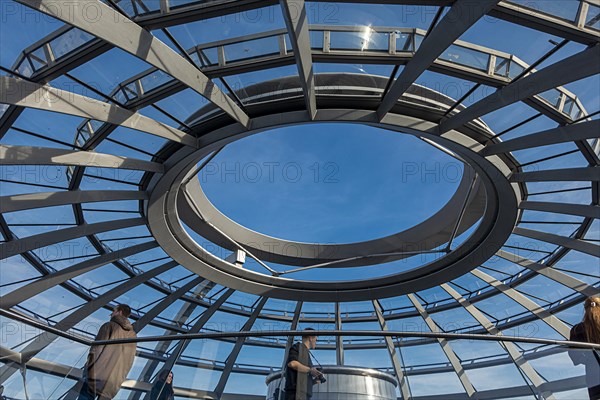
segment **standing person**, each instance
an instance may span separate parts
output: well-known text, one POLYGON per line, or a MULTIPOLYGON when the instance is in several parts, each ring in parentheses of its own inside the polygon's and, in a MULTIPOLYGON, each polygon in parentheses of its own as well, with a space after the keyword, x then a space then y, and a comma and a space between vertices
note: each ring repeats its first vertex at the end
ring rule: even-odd
MULTIPOLYGON (((94 345, 90 348, 85 369, 85 379, 78 400, 93 400, 97 398, 101 400, 111 399, 116 395, 125 379, 133 363, 136 351, 135 343, 112 345, 94 345)), ((110 315, 110 321, 101 326, 95 340, 106 340, 135 338, 136 334, 128 318, 131 313, 130 306, 123 304, 119 304, 110 315)))
MULTIPOLYGON (((584 303, 584 316, 582 322, 573 326, 570 332, 570 341, 576 341, 600 344, 600 296, 593 296, 587 298, 584 303)), ((575 365, 584 363, 586 370, 586 380, 590 400, 600 400, 600 358, 595 350, 572 350, 568 352, 575 365)))
POLYGON ((322 373, 313 366, 309 351, 316 348, 317 335, 309 333, 315 329, 310 328, 306 328, 302 337, 302 341, 294 344, 290 349, 286 363, 286 367, 285 400, 306 400, 312 398, 312 388, 315 383, 319 384, 322 373))
POLYGON ((166 370, 161 370, 158 375, 152 387, 149 400, 174 400, 173 379, 173 375, 172 371, 166 370))

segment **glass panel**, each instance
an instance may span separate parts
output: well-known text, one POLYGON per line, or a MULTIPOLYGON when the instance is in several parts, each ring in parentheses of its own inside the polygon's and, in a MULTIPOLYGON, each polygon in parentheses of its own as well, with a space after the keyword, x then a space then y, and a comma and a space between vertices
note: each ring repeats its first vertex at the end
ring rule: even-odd
POLYGON ((511 62, 509 59, 498 56, 496 56, 496 63, 494 69, 494 74, 505 77, 507 77, 509 72, 509 66, 511 62))
POLYGON ((586 22, 585 24, 586 28, 590 28, 598 30, 600 30, 600 7, 596 5, 589 3, 588 4, 588 12, 586 18, 586 22))
POLYGON ((33 73, 33 69, 30 63, 28 58, 23 58, 21 62, 15 70, 15 71, 21 75, 26 77, 30 77, 33 73))
POLYGON ((214 66, 218 65, 219 60, 218 59, 218 47, 213 47, 211 48, 206 48, 198 50, 200 65, 204 67, 209 66, 214 66))
MULTIPOLYGON (((430 373, 432 372, 420 375, 409 376, 408 381, 412 390, 411 393, 414 396, 429 396, 464 393, 464 389, 460 382, 456 373, 452 372, 440 373, 430 373)), ((465 398, 468 398, 465 392, 465 398)))
POLYGON ((342 32, 330 31, 330 50, 347 50, 370 51, 383 51, 387 52, 389 47, 389 33, 385 32, 377 32, 368 26, 359 32, 342 32))
POLYGON ((542 98, 552 105, 553 107, 558 108, 561 99, 562 93, 556 89, 551 89, 547 91, 539 94, 537 95, 542 98))
POLYGON ((278 36, 271 36, 263 38, 246 41, 238 43, 230 44, 224 46, 225 58, 225 63, 250 59, 262 56, 279 54, 279 45, 278 36))
POLYGON ((414 51, 413 46, 413 35, 408 33, 402 33, 398 31, 396 31, 396 52, 410 52, 414 51))
POLYGON ((439 56, 439 59, 473 68, 487 72, 489 61, 489 55, 483 52, 456 45, 451 45, 446 51, 439 56))
MULTIPOLYGON (((310 38, 311 48, 314 49, 322 50, 323 49, 324 41, 324 32, 322 31, 312 30, 309 32, 310 38)), ((287 48, 291 50, 291 45, 287 48)), ((289 41, 289 37, 287 40, 289 41)))
POLYGON ((65 23, 18 2, 8 1, 0 1, 0 47, 2 50, 0 53, 0 64, 4 67, 9 68, 14 65, 17 59, 26 48, 43 39, 59 28, 65 23))
POLYGON ((517 63, 513 61, 513 62, 510 63, 509 76, 512 80, 513 79, 520 75, 525 69, 526 68, 517 63))
POLYGON ((45 52, 43 46, 32 52, 29 57, 35 69, 37 70, 41 68, 46 66, 48 63, 45 52))
POLYGON ((52 50, 54 56, 56 60, 57 60, 90 41, 95 38, 94 36, 76 28, 73 28, 50 42, 50 46, 52 50))
MULTIPOLYGON (((22 257, 20 255, 0 260, 0 269, 2 277, 2 283, 0 286, 0 296, 3 296, 13 291, 17 290, 31 281, 41 276, 41 273, 38 271, 22 257)), ((3 342, 8 339, 3 336, 3 342)), ((3 329, 4 327, 4 323, 2 323, 3 329)))
POLYGON ((144 93, 147 93, 173 80, 173 78, 164 72, 159 70, 157 70, 152 73, 141 78, 140 80, 144 93))
POLYGON ((539 1, 523 0, 509 0, 510 2, 535 11, 540 12, 564 19, 573 22, 575 21, 579 7, 580 1, 568 0, 539 1))

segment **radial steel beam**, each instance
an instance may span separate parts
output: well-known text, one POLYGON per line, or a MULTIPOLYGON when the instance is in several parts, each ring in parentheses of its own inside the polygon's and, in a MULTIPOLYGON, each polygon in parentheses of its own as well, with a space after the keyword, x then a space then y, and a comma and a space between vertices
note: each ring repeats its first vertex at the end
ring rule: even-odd
POLYGON ((568 341, 569 339, 570 328, 565 323, 538 304, 514 288, 512 288, 479 269, 474 269, 471 273, 476 277, 484 281, 515 301, 545 322, 568 341))
POLYGON ((96 190, 82 191, 76 190, 74 191, 51 192, 31 193, 18 195, 0 196, 0 213, 6 213, 40 208, 75 204, 116 201, 133 200, 148 200, 148 193, 144 191, 126 190, 96 190))
POLYGON ((237 106, 233 100, 219 89, 214 83, 192 64, 148 31, 107 5, 99 1, 71 2, 57 2, 53 0, 16 0, 27 6, 54 17, 104 40, 152 65, 177 79, 210 101, 244 126, 249 128, 250 118, 237 106), (89 18, 91 8, 95 18, 89 18))
POLYGON ((91 235, 113 230, 122 229, 146 224, 146 218, 133 218, 108 221, 89 224, 84 224, 69 228, 47 232, 15 240, 13 240, 0 244, 0 260, 7 258, 29 251, 70 240, 79 238, 87 235, 91 235))
POLYGON ((41 277, 41 278, 0 297, 0 308, 8 309, 53 287, 88 272, 110 263, 157 247, 159 243, 151 241, 103 254, 97 257, 90 259, 48 275, 41 277))
POLYGON ((474 24, 497 4, 500 0, 483 0, 476 2, 468 0, 456 0, 449 11, 435 27, 431 30, 418 49, 412 59, 408 62, 383 99, 377 110, 377 115, 380 121, 384 118, 387 113, 391 110, 398 100, 423 72, 428 69, 439 56, 446 49, 474 24))
POLYGON ((499 257, 536 272, 561 284, 587 297, 598 295, 599 290, 571 276, 546 265, 540 264, 515 254, 500 249, 496 254, 499 257))
MULTIPOLYGON (((173 319, 176 325, 181 327, 185 324, 196 309, 198 304, 190 302, 184 302, 173 319)), ((156 368, 164 359, 156 357, 149 357, 144 367, 139 375, 138 381, 150 382, 156 368)), ((202 297, 206 292, 207 288, 215 286, 213 282, 205 280, 193 289, 193 297, 202 297)), ((158 343, 152 353, 161 357, 165 355, 171 346, 172 341, 163 341, 158 343)), ((141 398, 143 393, 139 392, 132 392, 129 397, 130 400, 137 400, 141 398)), ((181 353, 176 350, 172 350, 169 358, 174 357, 174 360, 177 361, 181 353)), ((176 332, 172 330, 166 329, 165 335, 171 334, 176 332)), ((167 369, 166 363, 161 369, 167 369)), ((192 333, 193 328, 187 332, 192 333)), ((170 370, 172 367, 172 363, 168 368, 170 370)), ((183 339, 180 343, 185 342, 183 339)))
POLYGON ((164 173, 164 166, 159 163, 108 154, 84 151, 75 151, 71 150, 41 147, 6 145, 0 145, 0 165, 63 165, 104 168, 115 168, 160 173, 164 173))
MULTIPOLYGON (((386 336, 384 337, 388 351, 397 380, 401 390, 402 400, 412 400, 412 395, 407 380, 395 346, 392 337, 386 336)), ((383 310, 379 300, 373 300, 372 303, 379 323, 382 331, 388 331, 387 323, 383 314, 383 310)))
POLYGON ((546 242, 565 247, 587 254, 597 257, 600 257, 600 246, 580 239, 571 238, 549 233, 534 230, 520 227, 515 227, 513 233, 517 235, 541 241, 546 242))
MULTIPOLYGON (((337 365, 344 365, 344 354, 343 337, 339 335, 336 339, 336 361, 337 365)), ((339 302, 335 302, 335 330, 342 330, 342 320, 341 315, 340 306, 339 302)))
POLYGON ((594 205, 587 205, 567 203, 542 202, 530 201, 524 201, 519 204, 519 208, 525 210, 539 211, 584 217, 589 218, 600 219, 600 206, 594 205))
MULTIPOLYGON (((236 343, 233 349, 227 358, 223 371, 214 391, 214 392, 218 400, 222 396, 235 362, 241 350, 246 338, 241 337, 236 340, 236 343)), ((245 332, 250 331, 265 304, 269 297, 261 297, 255 307, 253 312, 240 331, 245 332)))
MULTIPOLYGON (((551 400, 555 400, 553 394, 543 387, 547 384, 544 380, 523 356, 515 344, 511 342, 498 342, 507 352, 516 365, 527 379, 525 383, 531 382, 536 392, 542 395, 544 399, 551 400)), ((489 319, 466 299, 451 287, 447 284, 442 284, 441 287, 457 301, 461 304, 466 311, 474 318, 492 335, 501 336, 502 334, 489 319)))
MULTIPOLYGON (((469 398, 472 399, 477 399, 477 393, 474 387, 466 373, 458 357, 451 347, 448 341, 443 338, 438 338, 438 342, 458 377, 469 398)), ((418 300, 414 294, 407 294, 408 298, 415 307, 429 328, 433 332, 442 332, 438 326, 433 320, 429 314, 418 300)))
MULTIPOLYGON (((224 293, 208 308, 202 313, 200 317, 189 330, 189 333, 194 333, 199 332, 210 319, 220 308, 235 291, 234 289, 229 289, 224 293)), ((182 354, 191 342, 191 340, 186 340, 182 339, 172 351, 170 355, 164 363, 161 369, 171 370, 182 354)))
POLYGON ((107 122, 150 134, 192 147, 196 147, 196 138, 184 132, 130 110, 125 109, 116 105, 106 103, 87 97, 48 86, 6 76, 0 76, 0 103, 10 104, 25 107, 38 109, 76 116, 84 118, 107 122))
POLYGON ((290 41, 293 49, 303 91, 307 110, 311 121, 316 116, 316 104, 315 83, 308 23, 308 19, 304 0, 280 0, 281 5, 289 36, 290 41))
MULTIPOLYGON (((303 301, 297 301, 291 324, 290 330, 297 330, 301 312, 303 301)), ((294 336, 287 337, 284 356, 284 360, 282 362, 282 371, 285 367, 285 362, 287 359, 289 351, 292 346, 294 341, 294 336)))
POLYGON ((166 296, 146 313, 133 323, 134 331, 139 332, 152 321, 162 312, 168 307, 204 280, 203 277, 198 276, 166 296))
POLYGON ((557 169, 526 172, 520 172, 514 173, 508 178, 512 182, 536 182, 569 181, 587 181, 600 182, 600 167, 583 167, 581 168, 573 168, 557 169))
POLYGON ((594 46, 562 60, 509 84, 447 119, 441 122, 439 128, 439 133, 442 134, 450 130, 458 128, 473 120, 489 113, 548 90, 566 84, 600 73, 600 46, 594 46))
POLYGON ((573 124, 567 125, 527 135, 502 142, 490 144, 478 152, 482 155, 486 156, 532 148, 574 141, 598 138, 600 130, 600 120, 594 120, 573 124))
MULTIPOLYGON (((57 323, 52 327, 66 332, 87 317, 99 309, 105 306, 111 301, 148 280, 178 265, 175 261, 171 261, 134 277, 101 295, 91 301, 86 303, 57 323)), ((22 357, 22 362, 26 363, 58 338, 57 334, 45 333, 40 335, 21 351, 22 357)), ((15 372, 20 369, 13 365, 7 364, 0 368, 0 384, 4 383, 15 372)))

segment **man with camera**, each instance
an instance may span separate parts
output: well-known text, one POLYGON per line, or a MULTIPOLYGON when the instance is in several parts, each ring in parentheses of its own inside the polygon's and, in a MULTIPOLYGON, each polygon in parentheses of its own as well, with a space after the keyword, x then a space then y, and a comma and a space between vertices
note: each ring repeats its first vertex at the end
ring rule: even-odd
POLYGON ((302 337, 302 341, 294 344, 290 349, 286 363, 286 369, 285 400, 306 400, 312 398, 312 388, 314 384, 319 384, 325 381, 323 373, 313 366, 311 358, 310 350, 316 347, 317 336, 310 332, 315 330, 311 328, 306 328, 302 337))

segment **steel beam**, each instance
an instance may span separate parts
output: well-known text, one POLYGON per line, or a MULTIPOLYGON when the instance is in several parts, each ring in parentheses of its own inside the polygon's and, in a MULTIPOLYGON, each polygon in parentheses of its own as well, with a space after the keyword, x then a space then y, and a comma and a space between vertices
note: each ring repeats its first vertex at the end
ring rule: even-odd
POLYGON ((570 329, 565 323, 538 304, 524 295, 514 288, 512 288, 479 269, 474 269, 471 273, 476 277, 484 281, 495 288, 500 292, 509 297, 527 309, 532 313, 545 322, 568 341, 570 329))
MULTIPOLYGON (((175 261, 171 261, 134 277, 114 288, 99 296, 93 300, 86 303, 57 323, 53 327, 63 331, 67 331, 96 311, 123 294, 150 279, 173 268, 178 265, 175 261)), ((21 351, 22 357, 22 362, 26 363, 58 338, 57 334, 45 333, 40 335, 21 351)), ((4 383, 14 372, 18 371, 18 367, 11 365, 4 365, 0 370, 0 384, 4 383)))
MULTIPOLYGON (((164 356, 171 346, 172 341, 164 341, 157 344, 153 352, 159 357, 148 357, 148 360, 139 375, 138 381, 150 382, 157 366, 161 364, 164 360, 164 356)), ((198 306, 196 303, 184 302, 173 320, 177 326, 183 326, 198 306)), ((204 279, 194 290, 194 297, 200 297, 204 295, 208 287, 213 287, 214 283, 204 279)), ((170 354, 169 359, 173 358, 173 363, 177 361, 180 357, 182 350, 173 349, 170 354)), ((137 400, 142 397, 142 393, 136 392, 129 395, 129 400, 137 400)), ((167 366, 168 360, 161 369, 172 369, 173 364, 167 366)), ((165 336, 176 331, 167 329, 165 336)), ((185 340, 180 340, 179 345, 183 342, 189 342, 185 340)), ((188 332, 192 334, 192 327, 188 332)))
POLYGON ((72 266, 44 276, 37 280, 15 290, 0 297, 0 308, 8 309, 57 285, 61 284, 82 274, 86 273, 110 263, 157 247, 158 243, 154 241, 144 243, 103 254, 99 256, 82 262, 72 266))
MULTIPOLYGON (((545 400, 555 400, 553 394, 544 388, 546 382, 535 370, 523 356, 515 344, 511 342, 498 342, 507 352, 517 367, 527 379, 525 382, 529 384, 527 381, 531 382, 536 392, 542 395, 545 400)), ((465 310, 483 326, 491 335, 502 336, 502 334, 489 319, 466 299, 451 287, 447 284, 442 284, 441 287, 465 308, 465 310)))
MULTIPOLYGON (((336 339, 336 361, 337 365, 344 365, 344 354, 343 337, 339 335, 336 339)), ((342 321, 340 307, 340 303, 336 301, 335 306, 335 330, 342 330, 342 321)))
POLYGON ((193 288, 202 282, 205 278, 198 276, 166 296, 146 313, 133 323, 134 331, 139 332, 152 321, 162 312, 173 303, 184 295, 193 288))
MULTIPOLYGON (((456 354, 452 349, 448 341, 443 338, 437 338, 438 342, 458 377, 469 399, 477 399, 476 390, 468 377, 462 365, 460 360, 456 354)), ((431 331, 436 333, 441 331, 437 325, 413 293, 406 295, 415 307, 431 331)))
POLYGON ((600 119, 590 121, 567 125, 527 135, 502 142, 490 144, 478 152, 482 155, 487 156, 532 148, 574 141, 598 138, 600 130, 600 119))
MULTIPOLYGON (((217 399, 221 398, 235 362, 241 350, 246 338, 241 337, 236 340, 236 343, 233 349, 227 358, 222 374, 214 390, 217 399)), ((253 312, 240 331, 245 332, 250 331, 265 304, 269 297, 261 297, 255 307, 253 312)))
POLYGON ((244 126, 249 127, 249 118, 235 103, 231 98, 224 93, 196 67, 148 31, 107 5, 99 1, 92 1, 68 3, 51 0, 16 0, 22 4, 58 19, 104 40, 144 61, 179 80, 214 104, 244 126), (94 10, 95 18, 88 18, 90 8, 94 10))
POLYGON ((147 172, 164 173, 164 166, 159 163, 109 154, 42 147, 6 145, 0 145, 0 165, 64 165, 88 167, 111 168, 146 171, 147 172))
POLYGON ((309 114, 309 119, 313 120, 316 114, 316 104, 315 83, 308 23, 308 19, 304 0, 280 0, 281 5, 289 36, 292 45, 302 87, 307 110, 309 114))
POLYGON ((29 251, 70 240, 75 239, 89 235, 92 235, 108 231, 122 229, 146 224, 146 218, 133 218, 108 221, 89 224, 86 223, 78 226, 54 231, 47 232, 19 239, 10 241, 0 244, 0 260, 7 258, 29 251))
POLYGON ((546 212, 578 216, 588 218, 600 219, 600 206, 596 205, 590 205, 566 203, 543 202, 529 201, 524 201, 519 204, 519 208, 525 210, 539 211, 546 212))
POLYGON ((600 46, 594 46, 562 60, 513 82, 463 110, 440 123, 439 135, 460 127, 471 121, 489 113, 548 90, 566 84, 600 73, 600 46))
POLYGON ((408 62, 383 99, 377 110, 378 121, 382 121, 386 114, 391 110, 398 100, 423 72, 428 69, 439 56, 447 48, 499 2, 499 0, 483 0, 476 2, 468 0, 456 0, 450 10, 437 25, 433 27, 416 52, 412 59, 408 62))
POLYGON ((125 109, 114 104, 105 103, 98 100, 48 86, 6 76, 0 76, 0 103, 10 104, 25 107, 38 109, 76 116, 84 118, 107 122, 150 134, 192 147, 196 147, 196 138, 184 132, 130 110, 125 109))
POLYGON ((18 195, 0 196, 0 213, 7 213, 47 207, 86 203, 104 202, 134 200, 148 200, 148 193, 144 191, 126 190, 96 190, 82 191, 76 190, 74 191, 51 192, 31 193, 18 195))
MULTIPOLYGON (((413 398, 406 377, 392 338, 386 335, 385 340, 388 351, 397 380, 401 390, 402 400, 410 400, 413 398)), ((379 300, 373 300, 372 302, 376 315, 382 331, 388 331, 387 323, 383 314, 383 310, 379 300)))
POLYGON ((510 182, 542 182, 565 181, 587 181, 600 182, 600 167, 582 167, 580 168, 570 168, 546 170, 527 172, 517 172, 512 174, 509 178, 510 182))
POLYGON ((571 276, 546 265, 537 263, 528 259, 500 249, 496 254, 499 257, 531 270, 555 281, 587 297, 598 295, 599 290, 571 276))
MULTIPOLYGON (((202 313, 200 317, 189 330, 189 333, 194 333, 199 332, 214 314, 215 312, 219 310, 221 306, 235 291, 234 289, 229 289, 224 293, 208 308, 202 313)), ((191 342, 191 340, 182 339, 172 351, 170 355, 164 363, 162 369, 171 370, 182 354, 191 342)))
POLYGON ((580 239, 572 238, 525 228, 519 227, 515 227, 513 233, 517 235, 561 246, 600 258, 600 246, 580 239))

